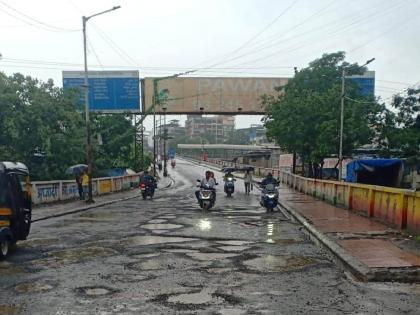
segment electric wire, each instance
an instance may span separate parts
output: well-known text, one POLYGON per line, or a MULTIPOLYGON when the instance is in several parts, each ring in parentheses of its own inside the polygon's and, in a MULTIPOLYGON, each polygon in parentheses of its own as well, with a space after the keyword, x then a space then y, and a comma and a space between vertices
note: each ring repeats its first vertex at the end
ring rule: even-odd
POLYGON ((0 4, 18 14, 21 16, 25 17, 26 19, 43 26, 49 28, 53 30, 65 32, 76 32, 80 30, 76 29, 69 29, 60 27, 50 24, 44 22, 34 18, 13 7, 9 5, 3 1, 0 0, 0 4))

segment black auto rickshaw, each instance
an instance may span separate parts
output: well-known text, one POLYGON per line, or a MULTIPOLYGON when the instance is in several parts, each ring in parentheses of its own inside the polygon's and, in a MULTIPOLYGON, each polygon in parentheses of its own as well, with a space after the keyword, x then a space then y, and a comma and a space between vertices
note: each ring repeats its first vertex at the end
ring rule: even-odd
POLYGON ((10 249, 17 241, 26 239, 30 230, 32 205, 31 200, 31 187, 28 168, 23 163, 5 162, 0 162, 0 259, 4 259, 8 254, 10 249))

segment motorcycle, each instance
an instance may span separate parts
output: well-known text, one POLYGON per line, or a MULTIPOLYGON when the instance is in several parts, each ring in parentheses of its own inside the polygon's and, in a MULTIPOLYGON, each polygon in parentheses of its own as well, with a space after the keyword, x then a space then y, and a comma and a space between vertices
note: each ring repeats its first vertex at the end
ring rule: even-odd
POLYGON ((234 182, 237 180, 232 177, 234 176, 228 176, 225 181, 224 188, 225 193, 227 194, 227 197, 231 197, 231 196, 234 192, 234 182))
POLYGON ((141 183, 139 187, 140 187, 141 193, 144 201, 145 199, 146 201, 147 196, 150 196, 151 200, 153 198, 154 192, 153 188, 149 185, 144 184, 146 183, 141 183))
POLYGON ((171 167, 174 168, 175 168, 176 163, 173 159, 171 162, 171 167))
POLYGON ((266 186, 262 188, 261 205, 267 209, 267 212, 272 212, 275 207, 277 207, 278 203, 278 196, 279 196, 277 187, 273 184, 267 184, 266 186))
MULTIPOLYGON (((209 184, 201 184, 198 196, 199 196, 199 202, 200 206, 203 210, 207 210, 211 209, 214 205, 215 201, 214 189, 212 186, 211 188, 209 184)), ((200 182, 202 181, 198 180, 196 181, 202 183, 200 182)), ((218 183, 215 184, 218 185, 218 183)))

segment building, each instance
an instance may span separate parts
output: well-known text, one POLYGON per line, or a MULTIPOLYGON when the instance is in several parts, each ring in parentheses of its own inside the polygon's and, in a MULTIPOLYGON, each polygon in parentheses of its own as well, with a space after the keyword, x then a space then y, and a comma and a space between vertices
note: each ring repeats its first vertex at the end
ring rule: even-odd
POLYGON ((187 129, 179 124, 179 120, 170 120, 166 125, 158 126, 157 129, 157 133, 159 134, 163 134, 163 130, 167 129, 167 134, 172 137, 180 137, 185 136, 186 130, 187 129))
POLYGON ((205 134, 214 136, 216 143, 220 143, 225 141, 231 134, 234 129, 235 125, 235 120, 234 116, 210 116, 212 117, 197 115, 188 115, 185 125, 187 134, 190 138, 194 138, 199 137, 205 134))

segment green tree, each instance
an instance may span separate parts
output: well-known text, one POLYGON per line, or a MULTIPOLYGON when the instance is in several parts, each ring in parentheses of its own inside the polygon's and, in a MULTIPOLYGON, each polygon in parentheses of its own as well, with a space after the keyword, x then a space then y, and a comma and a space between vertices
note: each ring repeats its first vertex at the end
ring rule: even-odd
MULTIPOLYGON (((363 73, 366 69, 360 67, 356 64, 346 63, 344 51, 336 53, 326 54, 310 63, 308 67, 301 70, 283 87, 278 88, 279 96, 264 96, 262 102, 267 108, 267 114, 263 120, 267 129, 267 135, 278 143, 282 149, 288 152, 296 152, 309 167, 309 176, 316 176, 319 166, 325 157, 337 155, 339 148, 341 81, 342 68, 345 67, 347 75, 363 73)), ((347 80, 346 85, 345 123, 343 141, 343 153, 345 157, 351 155, 354 149, 371 142, 375 137, 378 124, 386 110, 384 106, 379 104, 371 97, 363 96, 358 86, 347 80)))
POLYGON ((399 151, 403 157, 417 157, 418 160, 420 156, 420 88, 416 89, 408 89, 405 96, 396 95, 393 97, 392 106, 396 109, 397 113, 393 117, 395 124, 389 124, 393 127, 387 135, 388 144, 389 148, 399 151))

